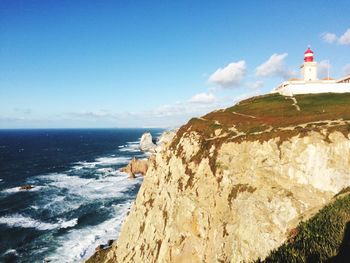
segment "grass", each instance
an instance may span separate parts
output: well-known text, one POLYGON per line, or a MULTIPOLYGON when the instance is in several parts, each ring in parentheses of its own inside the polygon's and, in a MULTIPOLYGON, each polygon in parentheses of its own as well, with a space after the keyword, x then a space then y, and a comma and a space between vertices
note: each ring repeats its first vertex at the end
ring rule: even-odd
POLYGON ((341 197, 337 198, 335 202, 325 207, 311 219, 305 222, 300 223, 297 228, 291 231, 292 234, 287 242, 276 250, 272 251, 268 257, 264 261, 258 260, 254 263, 295 262, 349 262, 350 256, 350 194, 348 193, 341 197))
MULTIPOLYGON (((181 156, 183 150, 178 146, 181 138, 188 136, 190 132, 195 132, 199 134, 201 149, 190 161, 198 163, 204 158, 209 156, 209 150, 213 144, 217 150, 224 142, 258 141, 262 142, 278 137, 280 143, 289 139, 294 136, 304 137, 311 131, 318 131, 325 130, 330 133, 336 130, 343 133, 346 137, 350 132, 350 124, 337 125, 336 121, 340 119, 346 120, 350 120, 350 93, 344 93, 340 94, 332 93, 326 93, 322 94, 307 94, 295 96, 301 111, 297 110, 292 99, 278 94, 270 94, 251 98, 240 102, 232 107, 222 110, 212 112, 200 118, 193 118, 185 125, 180 128, 170 146, 174 151, 177 156, 181 156), (221 135, 216 138, 215 130, 221 129, 221 135), (301 125, 311 122, 321 122, 303 127, 301 125), (332 127, 327 127, 329 120, 336 124, 332 127), (289 128, 284 131, 283 128, 289 128)), ((214 152, 213 156, 209 161, 214 175, 216 170, 215 159, 216 153, 214 152)))

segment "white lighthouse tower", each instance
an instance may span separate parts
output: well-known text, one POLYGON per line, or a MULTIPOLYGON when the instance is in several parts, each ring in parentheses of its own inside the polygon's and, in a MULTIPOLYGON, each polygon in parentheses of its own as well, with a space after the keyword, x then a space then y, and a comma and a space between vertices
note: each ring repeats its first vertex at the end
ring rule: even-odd
POLYGON ((305 53, 304 54, 304 62, 301 66, 301 74, 303 77, 305 82, 316 81, 317 79, 317 62, 314 61, 314 53, 309 47, 305 53))
POLYGON ((329 72, 327 77, 319 80, 317 76, 317 64, 314 60, 314 53, 309 47, 305 53, 304 51, 304 62, 301 66, 301 71, 302 79, 294 78, 283 82, 270 92, 274 93, 278 93, 285 96, 292 96, 298 94, 304 94, 327 93, 350 93, 350 75, 349 75, 337 80, 329 77, 329 72))

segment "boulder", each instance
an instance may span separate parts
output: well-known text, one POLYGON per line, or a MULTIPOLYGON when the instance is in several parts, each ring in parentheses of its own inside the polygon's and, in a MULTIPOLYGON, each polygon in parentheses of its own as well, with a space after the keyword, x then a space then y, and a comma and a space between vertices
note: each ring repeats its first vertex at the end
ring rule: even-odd
POLYGON ((19 189, 20 190, 29 190, 35 187, 31 185, 22 185, 24 186, 20 186, 19 189))
POLYGON ((135 178, 135 174, 138 174, 145 175, 148 169, 148 160, 146 159, 137 159, 134 157, 127 166, 120 169, 121 172, 124 172, 129 174, 129 178, 135 178))
POLYGON ((113 239, 109 240, 108 239, 107 246, 112 246, 112 245, 114 241, 113 239))
POLYGON ((140 145, 139 147, 141 151, 155 153, 156 144, 153 143, 152 135, 148 132, 143 134, 140 141, 140 145))
POLYGON ((98 245, 95 249, 96 252, 101 250, 105 248, 104 245, 98 245))

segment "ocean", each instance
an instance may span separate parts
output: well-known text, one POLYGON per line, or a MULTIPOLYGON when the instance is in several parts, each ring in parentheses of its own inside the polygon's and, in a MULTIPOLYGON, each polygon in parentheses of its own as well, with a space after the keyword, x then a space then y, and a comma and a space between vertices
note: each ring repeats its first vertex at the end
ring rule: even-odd
POLYGON ((128 179, 126 174, 119 172, 119 168, 125 166, 134 157, 143 158, 147 156, 138 149, 140 137, 145 131, 150 131, 155 138, 163 131, 158 129, 63 129, 37 130, 0 130, 0 262, 42 262, 46 260, 53 262, 80 262, 92 255, 96 247, 100 244, 105 244, 111 239, 116 239, 122 222, 137 194, 143 177, 128 179), (22 185, 31 185, 35 187, 28 190, 18 190, 22 185))

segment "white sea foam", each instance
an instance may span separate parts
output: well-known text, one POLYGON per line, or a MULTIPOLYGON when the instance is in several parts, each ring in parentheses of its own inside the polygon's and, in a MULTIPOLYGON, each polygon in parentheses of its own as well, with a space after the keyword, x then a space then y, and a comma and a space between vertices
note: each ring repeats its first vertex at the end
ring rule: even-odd
POLYGON ((78 218, 74 218, 74 219, 67 221, 65 221, 61 219, 58 224, 59 224, 60 228, 66 228, 73 227, 78 224, 78 218))
POLYGON ((39 207, 35 205, 34 205, 30 206, 30 207, 35 210, 39 210, 39 207))
POLYGON ((3 255, 7 255, 11 254, 18 255, 18 252, 14 249, 9 249, 4 253, 3 254, 3 255))
POLYGON ((122 195, 122 191, 126 190, 132 185, 139 183, 143 179, 138 178, 135 180, 129 180, 126 174, 116 171, 116 176, 108 176, 97 178, 82 178, 78 176, 70 176, 66 174, 54 174, 44 175, 39 178, 42 180, 46 180, 48 185, 52 187, 58 188, 62 188, 67 189, 69 193, 74 195, 83 197, 83 200, 102 199, 112 197, 114 198, 122 195))
MULTIPOLYGON (((113 206, 112 209, 111 219, 109 219, 96 226, 91 226, 78 229, 70 229, 67 234, 58 237, 59 248, 54 253, 46 258, 54 262, 80 262, 92 255, 97 245, 107 243, 108 239, 116 239, 122 221, 131 205, 131 201, 126 203, 113 206)), ((124 195, 123 193, 133 185, 140 183, 142 181, 142 177, 130 181, 125 174, 118 172, 118 176, 110 176, 98 178, 81 178, 77 176, 71 176, 64 174, 53 174, 42 176, 42 179, 47 180, 48 184, 60 188, 65 188, 68 192, 68 196, 80 196, 77 203, 93 202, 93 199, 104 199, 112 197, 115 198, 124 195)), ((58 204, 70 205, 71 201, 57 200, 58 204)))
POLYGON ((0 182, 2 182, 4 180, 0 178, 0 182))
POLYGON ((114 172, 116 171, 112 168, 100 168, 96 170, 98 171, 96 172, 103 173, 109 173, 109 174, 114 172))
POLYGON ((36 201, 36 206, 41 208, 39 209, 44 209, 51 210, 53 214, 57 215, 58 214, 63 214, 78 209, 85 201, 80 197, 76 198, 72 198, 68 201, 67 202, 66 197, 52 193, 51 194, 43 196, 43 198, 39 200, 36 201))
POLYGON ((45 187, 43 186, 37 186, 33 185, 33 188, 26 190, 20 190, 20 186, 6 189, 2 190, 1 193, 6 194, 10 194, 20 192, 29 192, 27 191, 32 192, 41 190, 45 187))
POLYGON ((97 173, 102 175, 103 177, 112 176, 117 176, 121 174, 119 170, 116 170, 112 168, 100 168, 96 170, 97 173))
POLYGON ((87 161, 81 162, 77 162, 75 166, 72 168, 77 169, 91 169, 96 167, 97 166, 105 166, 112 165, 125 164, 129 162, 131 158, 127 157, 100 157, 102 158, 98 158, 93 162, 85 162, 87 161))
POLYGON ((129 163, 127 162, 131 159, 127 157, 104 157, 96 159, 98 164, 102 165, 119 164, 129 163))
MULTIPOLYGON (((89 177, 93 174, 94 178, 83 178, 85 171, 78 171, 70 170, 65 173, 54 173, 32 177, 25 183, 36 186, 28 191, 35 191, 40 190, 41 198, 36 199, 34 203, 30 206, 31 210, 40 210, 44 209, 52 212, 53 215, 60 215, 52 222, 46 222, 21 214, 14 214, 0 217, 0 224, 5 224, 10 227, 33 228, 44 231, 65 228, 72 228, 56 237, 59 244, 57 251, 48 258, 55 262, 80 262, 91 255, 97 245, 105 243, 110 239, 116 239, 122 221, 131 205, 131 201, 127 203, 115 205, 111 213, 111 218, 97 225, 85 227, 74 228, 78 223, 78 219, 76 218, 70 220, 62 219, 67 212, 73 211, 86 204, 90 204, 98 200, 122 197, 128 190, 142 181, 142 177, 131 180, 127 179, 127 174, 119 172, 113 165, 123 164, 127 164, 131 158, 129 157, 122 157, 110 156, 95 159, 93 162, 80 162, 76 163, 75 169, 92 169, 86 171, 89 177)), ((135 151, 139 152, 138 146, 140 142, 129 142, 126 146, 135 151)), ((16 186, 15 188, 5 189, 1 193, 10 193, 23 192, 16 186)))
POLYGON ((112 218, 96 226, 88 227, 81 229, 73 229, 69 230, 67 234, 58 238, 59 247, 55 252, 47 257, 52 262, 81 262, 93 254, 96 247, 100 244, 106 244, 108 240, 112 239, 116 239, 120 229, 121 224, 125 216, 131 205, 131 201, 126 203, 113 206, 114 210, 112 214, 112 218))
POLYGON ((59 228, 66 228, 75 226, 78 222, 77 218, 70 220, 66 221, 62 219, 59 219, 57 223, 48 223, 33 219, 34 218, 24 216, 20 214, 14 214, 12 215, 0 217, 0 224, 5 224, 11 227, 31 228, 35 228, 38 230, 51 230, 59 228))
POLYGON ((133 142, 127 142, 127 144, 125 145, 119 146, 119 151, 124 152, 129 152, 134 153, 141 152, 141 151, 139 147, 140 141, 135 141, 133 142))

